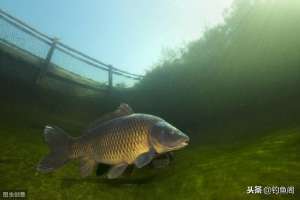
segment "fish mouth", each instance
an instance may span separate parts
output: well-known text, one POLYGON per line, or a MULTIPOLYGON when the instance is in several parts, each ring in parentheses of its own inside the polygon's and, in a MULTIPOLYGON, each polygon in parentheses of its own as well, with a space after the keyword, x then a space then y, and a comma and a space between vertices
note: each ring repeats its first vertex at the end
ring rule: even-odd
POLYGON ((188 138, 186 139, 185 140, 181 142, 177 145, 174 147, 170 148, 170 150, 173 150, 171 151, 176 150, 186 147, 189 143, 189 138, 188 138))
POLYGON ((189 144, 189 140, 187 140, 183 141, 180 145, 179 144, 180 148, 182 148, 188 145, 189 144))
POLYGON ((185 141, 182 143, 182 147, 184 147, 188 145, 190 143, 187 141, 185 141))
POLYGON ((190 140, 190 139, 187 135, 182 143, 183 146, 187 146, 189 144, 190 140))

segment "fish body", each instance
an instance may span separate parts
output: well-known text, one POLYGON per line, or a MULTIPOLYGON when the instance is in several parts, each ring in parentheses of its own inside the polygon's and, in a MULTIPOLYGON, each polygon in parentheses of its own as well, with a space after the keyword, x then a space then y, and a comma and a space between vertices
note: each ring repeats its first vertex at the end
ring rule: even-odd
POLYGON ((87 156, 91 157, 100 163, 108 164, 112 165, 117 164, 121 162, 125 162, 131 165, 137 157, 142 154, 149 151, 151 147, 150 137, 149 136, 152 126, 161 119, 157 117, 151 115, 141 114, 131 114, 131 115, 120 117, 109 121, 91 130, 87 133, 80 137, 75 140, 71 148, 72 158, 77 158, 87 156))
POLYGON ((68 160, 77 159, 81 159, 81 176, 89 176, 97 163, 102 163, 112 165, 108 173, 108 178, 116 178, 122 174, 128 165, 133 164, 140 168, 150 163, 156 155, 182 148, 187 145, 190 138, 161 118, 152 115, 146 114, 133 113, 133 110, 126 104, 121 104, 119 108, 114 112, 109 114, 98 120, 89 127, 82 136, 75 138, 70 137, 61 128, 50 126, 46 126, 44 131, 45 139, 49 146, 51 151, 38 165, 38 170, 44 172, 52 171, 64 165, 68 160))

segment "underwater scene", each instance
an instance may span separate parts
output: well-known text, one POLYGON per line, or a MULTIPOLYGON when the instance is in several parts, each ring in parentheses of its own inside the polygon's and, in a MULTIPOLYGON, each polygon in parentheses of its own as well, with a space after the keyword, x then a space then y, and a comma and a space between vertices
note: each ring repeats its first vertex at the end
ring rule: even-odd
MULTIPOLYGON (((68 39, 51 37, 41 32, 37 23, 32 27, 20 15, 8 1, 0 2, 0 183, 0 199, 31 199, 110 200, 119 199, 132 200, 147 199, 186 200, 281 199, 285 200, 300 199, 300 0, 233 0, 223 7, 225 1, 214 0, 214 7, 222 6, 222 20, 214 24, 208 23, 197 37, 187 41, 182 47, 167 48, 148 68, 124 68, 100 61, 88 53, 82 53, 80 45, 73 48, 64 43, 68 39)), ((145 57, 136 58, 141 52, 153 56, 150 50, 142 49, 130 52, 138 39, 124 34, 115 37, 128 37, 128 45, 120 46, 125 57, 132 53, 142 67, 145 57)), ((182 19, 183 25, 201 26, 203 19, 197 18, 197 8, 183 7, 193 14, 193 22, 182 19)), ((116 42, 113 37, 102 34, 108 44, 116 42)), ((168 18, 168 11, 156 8, 164 17, 168 18)), ((148 20, 151 29, 159 28, 161 24, 153 25, 148 20)), ((163 4, 171 9, 175 1, 163 4)), ((71 30, 72 25, 60 28, 64 31, 71 30)), ((162 33, 155 39, 166 37, 169 33, 162 33)), ((205 7, 206 2, 200 1, 196 4, 205 7)), ((147 43, 153 43, 151 37, 147 35, 147 43)), ((151 12, 144 7, 145 16, 151 12)), ((136 27, 146 28, 137 22, 136 27)), ((96 42, 85 46, 97 46, 96 42)), ((208 10, 203 15, 216 11, 208 10)), ((175 24, 182 21, 171 20, 175 24)), ((126 64, 127 59, 120 60, 126 64)), ((189 0, 187 4, 195 1, 189 0)))

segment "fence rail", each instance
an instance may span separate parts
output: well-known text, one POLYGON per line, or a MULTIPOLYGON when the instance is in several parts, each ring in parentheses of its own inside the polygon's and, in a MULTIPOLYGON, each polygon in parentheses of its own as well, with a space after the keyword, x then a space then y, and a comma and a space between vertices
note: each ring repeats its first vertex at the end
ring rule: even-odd
POLYGON ((106 84, 110 88, 118 84, 125 84, 135 82, 143 78, 143 76, 127 72, 112 66, 112 65, 104 63, 81 52, 61 42, 56 38, 50 37, 0 9, 0 41, 4 43, 19 49, 39 58, 44 61, 44 65, 41 66, 40 73, 37 78, 37 82, 45 76, 50 66, 56 66, 84 77, 92 79, 100 83, 106 84), (91 67, 98 70, 86 70, 86 67, 91 67), (123 77, 121 81, 112 77, 123 77), (97 81, 95 79, 97 72, 99 75, 97 81))

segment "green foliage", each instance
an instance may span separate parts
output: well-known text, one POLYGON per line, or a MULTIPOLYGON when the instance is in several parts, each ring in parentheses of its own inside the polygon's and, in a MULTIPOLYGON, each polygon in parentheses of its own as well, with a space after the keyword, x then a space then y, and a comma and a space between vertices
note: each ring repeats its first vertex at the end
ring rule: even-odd
POLYGON ((296 0, 279 1, 271 0, 236 0, 225 16, 225 23, 207 30, 202 38, 189 44, 179 59, 168 59, 148 73, 145 78, 136 88, 141 91, 136 93, 133 102, 140 105, 141 109, 161 114, 167 118, 187 126, 201 123, 203 119, 226 118, 243 113, 260 112, 262 106, 271 110, 275 107, 284 107, 288 104, 296 103, 300 98, 299 88, 300 82, 300 42, 299 38, 300 32, 299 20, 300 16, 300 2, 296 0), (184 123, 181 116, 185 116, 184 123))

